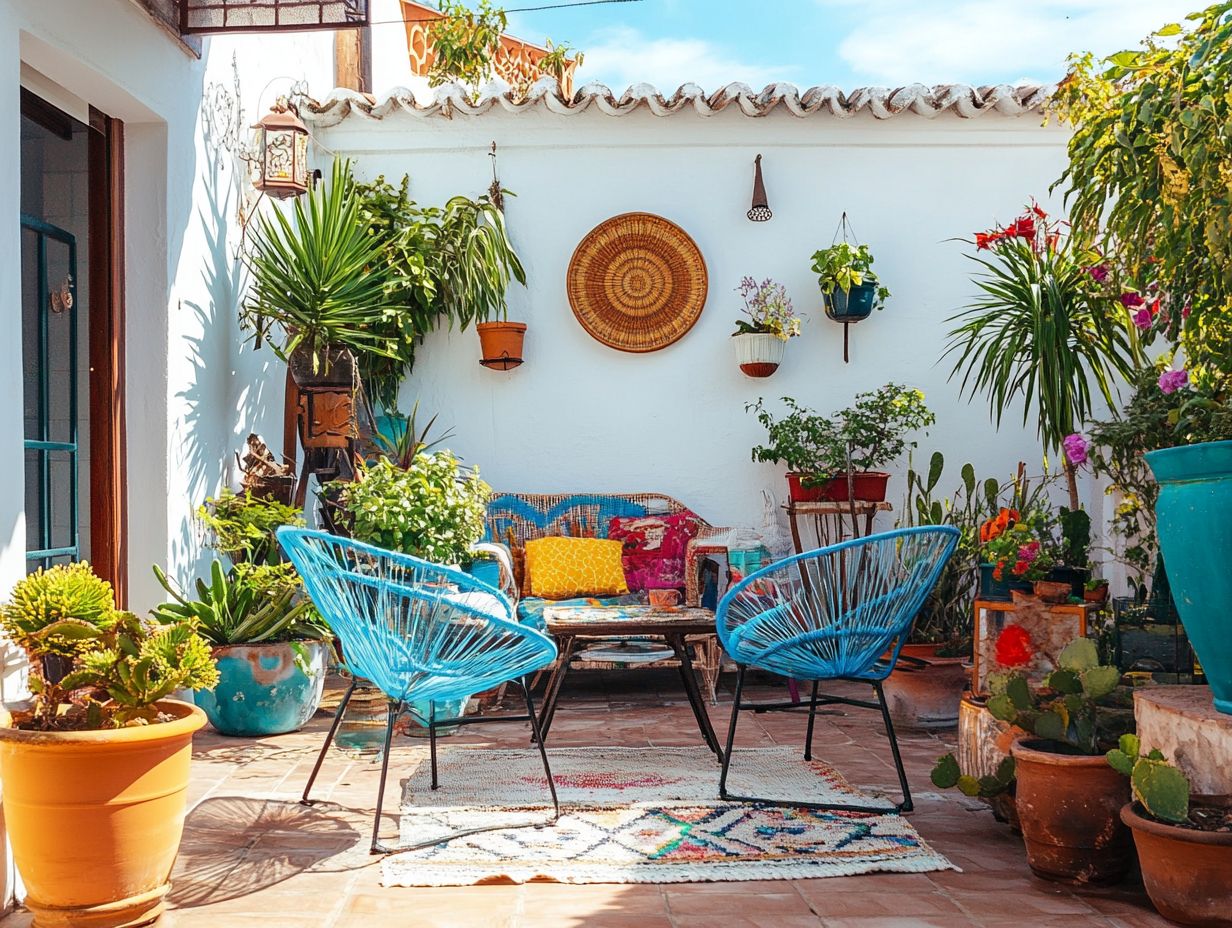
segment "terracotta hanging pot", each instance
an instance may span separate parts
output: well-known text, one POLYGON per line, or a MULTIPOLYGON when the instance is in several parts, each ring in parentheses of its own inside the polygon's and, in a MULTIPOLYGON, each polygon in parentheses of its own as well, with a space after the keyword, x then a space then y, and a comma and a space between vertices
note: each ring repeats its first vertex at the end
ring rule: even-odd
POLYGON ((528 325, 518 322, 485 322, 476 325, 481 345, 481 364, 491 369, 507 371, 523 364, 523 342, 528 325))
POLYGON ((740 370, 749 377, 762 378, 770 376, 777 370, 783 358, 787 341, 772 334, 760 332, 756 333, 737 333, 732 336, 732 343, 740 370))

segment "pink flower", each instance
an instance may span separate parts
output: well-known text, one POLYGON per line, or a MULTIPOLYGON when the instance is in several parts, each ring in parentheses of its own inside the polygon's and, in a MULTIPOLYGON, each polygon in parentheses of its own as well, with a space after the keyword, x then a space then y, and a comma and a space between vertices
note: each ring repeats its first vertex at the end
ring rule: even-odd
POLYGON ((1183 319, 1188 319, 1190 315, 1191 311, 1191 304, 1188 300, 1183 307, 1181 315, 1183 319))
POLYGON ((1132 314, 1132 320, 1135 326, 1140 330, 1144 331, 1152 327, 1154 323, 1154 317, 1149 307, 1143 306, 1132 314))
POLYGON ((1089 444, 1081 434, 1075 433, 1067 436, 1063 441, 1063 448, 1067 458, 1071 464, 1077 467, 1083 465, 1088 460, 1089 444))
POLYGON ((1110 271, 1108 264, 1099 264, 1086 268, 1087 272, 1096 283, 1103 283, 1108 278, 1110 271))
POLYGON ((1185 369, 1179 370, 1167 370, 1161 373, 1158 383, 1162 392, 1166 394, 1171 394, 1184 387, 1189 386, 1189 374, 1185 369))
POLYGON ((1143 306, 1145 302, 1144 298, 1139 293, 1128 291, 1121 294, 1120 301, 1125 308, 1135 308, 1143 306))

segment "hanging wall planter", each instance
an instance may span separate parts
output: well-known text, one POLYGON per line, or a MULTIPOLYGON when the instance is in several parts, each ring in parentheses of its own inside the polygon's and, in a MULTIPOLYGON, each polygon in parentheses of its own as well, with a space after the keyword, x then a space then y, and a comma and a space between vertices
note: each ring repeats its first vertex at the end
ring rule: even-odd
POLYGON ((519 366, 524 362, 523 351, 523 340, 528 327, 524 322, 484 322, 476 325, 481 345, 481 364, 489 369, 507 371, 519 366))
POLYGON ((847 215, 843 213, 832 245, 814 253, 812 268, 817 275, 827 317, 844 325, 844 363, 849 362, 849 325, 867 319, 874 310, 882 308, 884 301, 891 293, 870 270, 874 259, 868 246, 856 243, 847 215))
POLYGON ((786 346, 786 341, 772 334, 760 333, 736 333, 731 337, 739 369, 749 377, 762 378, 771 376, 777 369, 782 361, 786 346))
POLYGON ((746 318, 737 319, 732 341, 739 367, 746 376, 758 378, 768 377, 776 371, 783 358, 787 341, 800 333, 801 319, 795 315, 791 300, 784 286, 768 278, 758 283, 751 277, 745 276, 736 290, 744 300, 742 312, 746 318))

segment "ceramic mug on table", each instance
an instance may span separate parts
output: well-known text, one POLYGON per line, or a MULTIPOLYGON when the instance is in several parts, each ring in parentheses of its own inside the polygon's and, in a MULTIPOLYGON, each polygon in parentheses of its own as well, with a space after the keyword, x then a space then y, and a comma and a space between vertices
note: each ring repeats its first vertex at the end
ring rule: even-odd
POLYGON ((672 589, 650 589, 648 593, 649 604, 654 608, 668 608, 675 607, 680 602, 680 596, 678 590, 672 589))

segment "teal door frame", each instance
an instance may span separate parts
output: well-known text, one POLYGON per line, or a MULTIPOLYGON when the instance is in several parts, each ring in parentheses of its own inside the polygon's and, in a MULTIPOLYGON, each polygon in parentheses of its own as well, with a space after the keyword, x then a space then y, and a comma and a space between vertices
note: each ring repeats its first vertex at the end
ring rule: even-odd
POLYGON ((25 553, 30 567, 47 566, 55 559, 79 560, 80 551, 79 522, 79 447, 78 360, 77 239, 71 232, 23 212, 20 218, 22 230, 34 233, 36 246, 38 301, 37 348, 38 438, 25 438, 24 448, 38 455, 39 522, 37 547, 25 553), (63 310, 69 314, 69 441, 56 441, 51 439, 50 399, 49 330, 52 290, 48 280, 48 240, 64 244, 68 250, 70 305, 63 310), (53 545, 54 524, 51 459, 56 454, 67 455, 70 463, 69 512, 69 545, 53 545))

